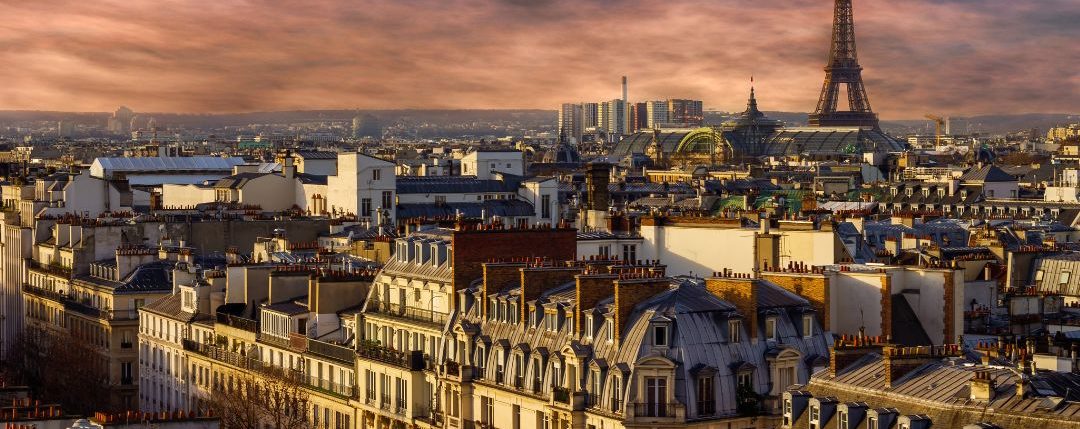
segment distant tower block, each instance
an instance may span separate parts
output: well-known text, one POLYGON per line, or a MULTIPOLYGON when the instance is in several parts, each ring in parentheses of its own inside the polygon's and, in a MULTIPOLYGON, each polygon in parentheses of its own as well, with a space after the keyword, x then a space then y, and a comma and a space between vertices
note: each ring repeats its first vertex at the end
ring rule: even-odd
POLYGON ((815 111, 809 117, 810 126, 835 126, 878 127, 878 116, 872 112, 861 76, 862 69, 857 60, 852 9, 852 0, 835 0, 834 19, 831 48, 825 70, 826 74, 820 98, 815 111), (838 111, 837 106, 841 84, 846 85, 849 107, 848 111, 838 111))

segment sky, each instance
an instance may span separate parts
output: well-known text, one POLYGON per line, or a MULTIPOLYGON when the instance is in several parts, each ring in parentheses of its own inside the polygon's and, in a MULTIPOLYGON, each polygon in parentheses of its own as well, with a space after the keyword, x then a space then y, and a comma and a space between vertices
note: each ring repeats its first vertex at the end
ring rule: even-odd
MULTIPOLYGON (((110 111, 123 104, 142 112, 216 113, 305 109, 464 108, 557 108, 560 103, 605 100, 620 97, 619 77, 628 75, 631 101, 671 98, 701 98, 708 109, 743 110, 752 74, 762 110, 812 111, 820 91, 830 35, 833 2, 826 0, 285 0, 0 0, 0 110, 110 111)), ((1035 112, 1080 113, 1080 0, 855 0, 856 39, 871 107, 885 119, 919 118, 925 113, 952 115, 1035 112)))

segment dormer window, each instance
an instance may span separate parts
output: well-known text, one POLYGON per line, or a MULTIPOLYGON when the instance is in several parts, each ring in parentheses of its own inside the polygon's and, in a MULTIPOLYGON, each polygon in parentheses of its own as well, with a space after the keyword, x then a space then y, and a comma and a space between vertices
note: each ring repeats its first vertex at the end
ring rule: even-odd
POLYGON ((614 327, 612 319, 608 319, 608 324, 607 322, 608 327, 607 332, 607 341, 611 343, 614 339, 614 327))
POLYGON ((545 312, 544 316, 545 322, 545 328, 546 330, 554 332, 558 330, 557 312, 551 311, 553 312, 545 312))
POLYGON ((809 427, 812 429, 820 429, 820 409, 815 405, 811 405, 809 411, 809 427))
POLYGON ((653 336, 653 345, 657 347, 668 347, 669 343, 668 330, 668 325, 655 325, 652 330, 653 336))
POLYGON ((803 336, 807 338, 814 336, 813 327, 814 327, 813 322, 813 316, 809 315, 803 315, 803 336))
POLYGON ((930 189, 928 188, 924 188, 922 191, 923 196, 924 198, 928 198, 930 194, 930 189))
POLYGON ((585 338, 592 339, 593 335, 593 317, 591 314, 586 316, 584 334, 585 338))
POLYGON ((777 340, 777 328, 776 323, 777 321, 775 317, 768 317, 765 322, 765 335, 766 339, 771 340, 777 340))
POLYGON ((729 342, 732 343, 739 343, 741 334, 741 320, 728 320, 729 342))
POLYGON ((849 423, 848 419, 849 415, 846 411, 840 410, 838 413, 838 429, 849 429, 849 423))

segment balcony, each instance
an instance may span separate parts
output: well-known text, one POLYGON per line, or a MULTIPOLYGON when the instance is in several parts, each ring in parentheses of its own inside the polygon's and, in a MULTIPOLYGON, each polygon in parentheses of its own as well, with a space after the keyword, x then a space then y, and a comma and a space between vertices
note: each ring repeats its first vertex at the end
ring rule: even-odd
POLYGON ((355 351, 359 357, 395 366, 413 371, 417 371, 425 369, 426 363, 421 351, 404 352, 385 347, 375 344, 363 344, 355 351))
POLYGON ((254 320, 245 318, 231 314, 218 312, 216 315, 216 322, 227 326, 246 331, 256 333, 258 332, 258 322, 254 320))
POLYGON ((120 321, 129 320, 137 320, 138 316, 138 310, 122 310, 100 309, 89 304, 72 298, 66 294, 37 287, 24 283, 22 289, 24 293, 48 299, 63 304, 65 310, 99 319, 120 321))
POLYGON ((307 339, 307 351, 312 354, 332 359, 351 365, 355 363, 356 352, 352 349, 348 347, 316 340, 312 339, 307 339))
POLYGON ((215 345, 199 343, 185 338, 182 342, 183 349, 229 365, 261 373, 266 375, 280 378, 301 384, 310 389, 348 398, 354 397, 356 390, 355 386, 348 386, 304 374, 298 371, 266 364, 257 359, 245 356, 239 353, 229 351, 215 345))
POLYGON ((403 319, 439 326, 444 326, 449 318, 449 314, 418 308, 374 300, 367 308, 377 313, 403 319))
POLYGON ((663 418, 676 417, 676 403, 663 403, 649 402, 647 403, 634 403, 635 415, 637 417, 646 417, 663 418))
POLYGON ((552 387, 552 396, 554 401, 559 403, 566 404, 571 404, 571 397, 569 389, 561 387, 552 387))
POLYGON ((72 274, 72 270, 70 267, 66 267, 56 263, 43 264, 37 261, 31 260, 29 262, 29 268, 50 274, 68 278, 70 278, 72 274))

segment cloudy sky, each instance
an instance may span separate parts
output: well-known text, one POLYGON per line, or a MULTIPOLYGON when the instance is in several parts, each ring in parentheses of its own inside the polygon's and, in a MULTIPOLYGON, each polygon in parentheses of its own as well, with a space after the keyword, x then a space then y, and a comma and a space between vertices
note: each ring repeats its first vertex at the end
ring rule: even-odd
MULTIPOLYGON (((108 111, 123 103, 138 111, 225 112, 328 108, 553 108, 563 101, 614 99, 619 93, 619 77, 629 75, 631 100, 674 97, 702 98, 708 108, 735 110, 744 106, 749 77, 753 73, 763 110, 808 111, 814 107, 823 76, 832 10, 829 0, 275 0, 0 0, 0 109, 108 111)), ((856 0, 855 9, 858 48, 872 107, 885 118, 916 118, 927 112, 952 115, 1029 112, 1076 113, 1080 106, 1080 0, 856 0)))

